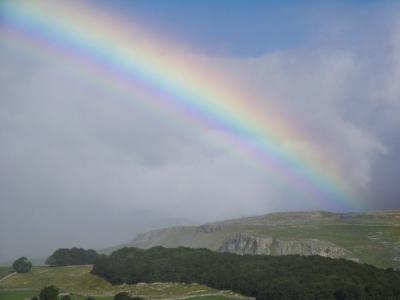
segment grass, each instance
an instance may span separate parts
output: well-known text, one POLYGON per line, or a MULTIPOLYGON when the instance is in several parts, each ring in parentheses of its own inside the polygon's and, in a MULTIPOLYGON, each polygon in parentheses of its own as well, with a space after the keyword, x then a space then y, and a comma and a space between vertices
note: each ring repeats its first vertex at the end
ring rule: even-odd
POLYGON ((202 285, 194 284, 168 283, 153 283, 151 284, 141 283, 133 285, 120 285, 114 286, 103 279, 97 276, 90 274, 91 266, 70 266, 66 267, 33 267, 30 273, 17 274, 0 282, 0 300, 19 300, 25 299, 37 294, 42 288, 50 285, 54 285, 58 287, 62 293, 68 293, 72 294, 74 300, 83 300, 88 296, 93 296, 99 299, 106 300, 112 299, 115 294, 122 291, 128 292, 134 295, 152 299, 180 298, 184 298, 208 300, 224 300, 242 297, 229 291, 219 291, 202 285))
POLYGON ((205 296, 193 297, 189 299, 192 300, 235 300, 233 299, 237 300, 239 298, 235 297, 224 296, 218 295, 214 295, 216 296, 205 296))
MULTIPOLYGON (((25 300, 29 299, 34 296, 37 295, 37 291, 0 291, 0 299, 3 300, 25 300)), ((194 300, 238 300, 238 298, 236 297, 232 297, 220 295, 217 295, 213 296, 201 296, 191 297, 187 299, 194 300)), ((88 297, 85 296, 77 295, 71 295, 72 300, 84 300, 88 297)), ((97 300, 113 300, 113 297, 96 297, 97 300)))
POLYGON ((0 266, 0 279, 6 276, 12 272, 13 271, 11 267, 6 267, 0 266))
POLYGON ((20 300, 29 299, 33 296, 37 294, 35 291, 0 291, 0 299, 3 300, 20 300))
MULTIPOLYGON (((0 291, 0 299, 3 300, 26 300, 31 298, 36 295, 38 295, 38 291, 28 290, 30 291, 0 291)), ((84 300, 88 297, 84 296, 76 295, 71 295, 72 300, 84 300)), ((100 300, 111 300, 114 298, 112 297, 101 297, 96 299, 100 300)))

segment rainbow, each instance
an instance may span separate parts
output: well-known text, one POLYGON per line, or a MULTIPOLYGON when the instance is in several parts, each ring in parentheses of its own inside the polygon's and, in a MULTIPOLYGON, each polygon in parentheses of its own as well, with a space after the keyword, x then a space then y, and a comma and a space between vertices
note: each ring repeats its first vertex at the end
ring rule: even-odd
POLYGON ((68 64, 79 70, 82 78, 96 87, 105 88, 114 93, 125 93, 137 106, 139 102, 148 109, 161 111, 182 123, 186 123, 199 135, 205 129, 219 130, 224 138, 220 142, 232 148, 260 168, 268 170, 269 180, 274 180, 314 201, 338 208, 353 208, 356 204, 356 194, 344 181, 340 171, 335 165, 326 149, 311 148, 306 151, 302 151, 294 146, 287 147, 285 141, 310 139, 307 133, 275 107, 258 107, 248 100, 251 95, 248 91, 235 87, 223 73, 213 72, 199 61, 189 57, 184 50, 177 47, 163 37, 154 35, 149 36, 144 30, 129 20, 109 14, 90 1, 15 1, 3 1, 0 5, 0 31, 1 43, 10 43, 22 49, 29 49, 31 55, 59 61, 67 60, 68 64))

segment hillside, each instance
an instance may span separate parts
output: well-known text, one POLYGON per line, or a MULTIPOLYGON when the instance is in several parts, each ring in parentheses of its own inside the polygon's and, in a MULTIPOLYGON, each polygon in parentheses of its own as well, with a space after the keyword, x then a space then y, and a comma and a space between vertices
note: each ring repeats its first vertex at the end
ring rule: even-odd
POLYGON ((334 258, 344 258, 381 267, 389 267, 400 268, 400 211, 389 211, 362 213, 335 213, 320 211, 313 212, 299 212, 275 213, 252 217, 210 223, 199 226, 182 226, 155 230, 136 236, 131 242, 104 250, 109 253, 124 246, 129 246, 147 249, 156 246, 172 247, 183 246, 197 248, 207 248, 215 251, 230 252, 241 254, 259 254, 282 255, 294 254, 307 255, 319 255, 334 258))
POLYGON ((128 291, 135 295, 141 296, 147 299, 173 299, 178 298, 182 299, 198 297, 205 300, 215 299, 224 300, 245 298, 241 296, 228 291, 220 291, 196 284, 160 283, 146 284, 142 283, 133 285, 112 285, 100 277, 90 274, 92 266, 71 266, 69 267, 34 267, 31 272, 23 274, 17 274, 3 281, 0 281, 0 300, 9 299, 22 300, 34 295, 42 288, 49 285, 55 285, 60 288, 61 292, 66 292, 74 294, 74 299, 79 299, 89 295, 104 300, 112 299, 112 296, 121 291, 128 291))
POLYGON ((11 267, 0 266, 0 280, 5 277, 11 274, 13 271, 11 267))

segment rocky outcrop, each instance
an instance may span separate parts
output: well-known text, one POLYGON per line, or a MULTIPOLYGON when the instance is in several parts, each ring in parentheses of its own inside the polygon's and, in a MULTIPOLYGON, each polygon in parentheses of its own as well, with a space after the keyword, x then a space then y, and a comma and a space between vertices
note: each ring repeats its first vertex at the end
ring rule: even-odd
POLYGON ((225 241, 218 250, 220 252, 228 252, 240 254, 244 255, 245 254, 252 254, 250 255, 259 254, 271 254, 271 247, 273 243, 273 238, 263 238, 255 237, 239 233, 225 241))
POLYGON ((351 253, 347 250, 334 244, 323 241, 316 239, 306 239, 286 240, 282 240, 276 239, 273 248, 274 254, 279 255, 297 254, 300 255, 316 255, 333 258, 349 258, 351 253))
POLYGON ((239 233, 226 240, 217 251, 224 252, 230 252, 240 254, 258 254, 281 255, 294 255, 294 254, 307 256, 312 255, 318 255, 333 258, 351 258, 351 252, 334 244, 316 239, 281 239, 270 237, 257 237, 245 234, 239 233))
POLYGON ((207 233, 211 233, 216 232, 223 230, 223 226, 219 224, 215 225, 211 224, 204 224, 206 225, 202 225, 198 227, 197 228, 197 232, 207 233))

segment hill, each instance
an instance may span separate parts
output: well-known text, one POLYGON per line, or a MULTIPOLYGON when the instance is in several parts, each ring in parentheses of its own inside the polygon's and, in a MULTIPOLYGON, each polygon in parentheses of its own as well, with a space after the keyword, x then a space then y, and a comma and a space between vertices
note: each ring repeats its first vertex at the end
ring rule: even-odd
POLYGON ((259 255, 240 255, 229 253, 220 253, 205 249, 155 247, 147 250, 135 248, 124 248, 114 252, 109 256, 101 256, 93 266, 93 273, 103 277, 113 283, 162 282, 195 282, 219 289, 229 289, 260 300, 323 299, 368 299, 373 300, 394 299, 400 295, 400 272, 391 269, 385 270, 364 264, 360 264, 342 259, 334 259, 317 256, 301 256, 297 255, 281 256, 259 255))
POLYGON ((182 246, 196 248, 206 248, 216 251, 250 254, 288 255, 292 254, 307 255, 317 255, 334 258, 343 258, 374 265, 378 267, 387 267, 400 268, 400 211, 390 211, 359 213, 336 213, 321 211, 301 212, 274 213, 253 217, 210 223, 199 226, 181 226, 155 230, 146 233, 140 234, 128 243, 104 250, 103 252, 108 253, 126 246, 136 247, 146 249, 156 246, 173 247, 182 246))
POLYGON ((86 296, 94 296, 98 299, 105 300, 112 299, 112 296, 121 291, 128 291, 135 295, 141 296, 147 299, 175 299, 177 298, 184 299, 188 298, 193 299, 199 297, 204 300, 210 300, 215 299, 224 300, 244 298, 237 294, 227 291, 220 291, 196 284, 160 283, 146 284, 124 285, 114 286, 102 278, 90 273, 92 266, 71 266, 69 267, 34 267, 31 272, 22 274, 16 274, 0 282, 0 299, 5 300, 22 300, 37 294, 39 290, 48 285, 55 285, 60 288, 61 292, 73 293, 75 299, 82 299, 86 296))

